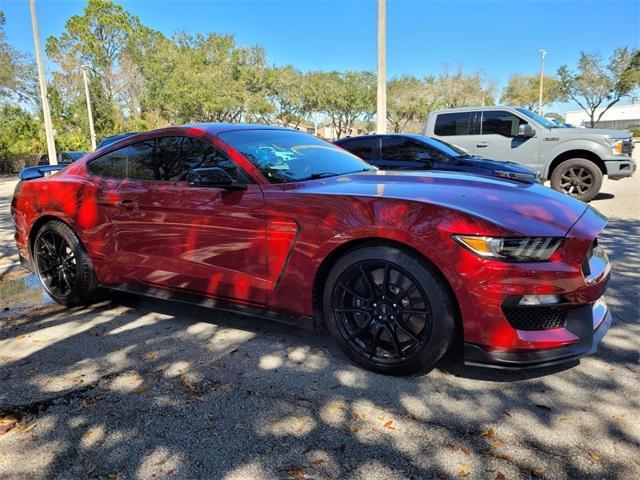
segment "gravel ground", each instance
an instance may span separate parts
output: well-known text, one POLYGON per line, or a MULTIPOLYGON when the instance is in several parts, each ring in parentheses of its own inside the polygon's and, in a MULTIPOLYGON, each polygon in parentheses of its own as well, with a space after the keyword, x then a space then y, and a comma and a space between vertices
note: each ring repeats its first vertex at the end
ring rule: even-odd
POLYGON ((465 367, 452 355, 428 375, 398 378, 377 375, 348 364, 326 333, 312 333, 205 309, 119 294, 89 308, 64 309, 47 301, 31 278, 17 267, 8 208, 15 179, 0 179, 0 310, 0 478, 110 478, 319 479, 474 478, 509 479, 640 478, 640 363, 640 175, 620 182, 605 182, 603 192, 593 205, 611 218, 603 240, 611 256, 614 270, 607 296, 615 321, 598 353, 577 363, 549 369, 517 373, 465 367))

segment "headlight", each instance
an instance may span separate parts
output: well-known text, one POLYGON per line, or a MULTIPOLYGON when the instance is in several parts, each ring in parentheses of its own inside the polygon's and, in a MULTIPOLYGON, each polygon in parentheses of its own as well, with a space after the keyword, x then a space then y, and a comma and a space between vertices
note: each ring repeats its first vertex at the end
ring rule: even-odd
POLYGON ((487 257, 510 262, 523 262, 544 261, 549 259, 557 249, 562 239, 554 237, 496 237, 453 235, 454 240, 475 253, 483 257, 487 257))
POLYGON ((607 142, 610 146, 614 155, 619 155, 623 154, 623 140, 621 139, 614 139, 608 138, 607 142))

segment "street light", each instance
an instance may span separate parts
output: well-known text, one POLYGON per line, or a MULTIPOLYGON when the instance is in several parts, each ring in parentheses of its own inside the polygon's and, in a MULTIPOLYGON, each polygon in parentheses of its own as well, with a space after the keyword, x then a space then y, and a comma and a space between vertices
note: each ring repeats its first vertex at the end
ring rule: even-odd
POLYGON ((92 112, 89 90, 86 69, 90 67, 84 64, 81 66, 82 70, 85 92, 89 125, 91 142, 92 150, 96 150, 96 137, 94 127, 92 112))
POLYGON ((46 137, 49 164, 53 165, 57 165, 57 159, 53 129, 48 100, 47 85, 43 66, 41 46, 39 38, 39 31, 36 13, 35 0, 30 0, 30 9, 35 51, 37 66, 40 91, 46 137))
POLYGON ((542 49, 540 50, 541 58, 540 74, 539 89, 539 95, 538 114, 542 116, 543 95, 544 63, 544 59, 546 55, 546 50, 542 49))
POLYGON ((376 126, 377 133, 381 134, 387 133, 387 116, 386 93, 386 0, 378 0, 378 53, 377 76, 377 101, 376 126))

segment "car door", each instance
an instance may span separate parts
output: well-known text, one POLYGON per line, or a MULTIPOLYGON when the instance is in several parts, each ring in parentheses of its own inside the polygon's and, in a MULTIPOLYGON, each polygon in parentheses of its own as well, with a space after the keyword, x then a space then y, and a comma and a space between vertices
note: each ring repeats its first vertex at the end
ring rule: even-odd
POLYGON ((421 143, 407 137, 394 135, 396 136, 386 136, 382 138, 380 159, 379 164, 380 168, 392 170, 420 170, 431 169, 433 166, 433 151, 421 143))
POLYGON ((475 111, 463 111, 459 112, 441 113, 437 115, 434 126, 433 136, 437 138, 441 138, 445 141, 465 150, 472 155, 475 150, 475 145, 477 138, 476 133, 478 130, 477 119, 479 114, 475 111))
POLYGON ((129 279, 142 284, 208 295, 222 300, 261 305, 266 304, 266 227, 263 195, 259 186, 251 183, 235 164, 205 140, 184 136, 168 136, 134 145, 127 153, 127 180, 121 184, 118 193, 122 207, 117 214, 118 229, 115 240, 117 253, 129 266, 129 279), (215 187, 190 187, 186 181, 186 174, 192 167, 221 167, 238 181, 247 183, 247 190, 233 191, 215 187))
POLYGON ((539 170, 540 164, 538 143, 534 137, 518 137, 518 126, 529 123, 526 120, 506 110, 490 110, 481 111, 480 124, 480 133, 476 138, 474 154, 490 159, 506 161, 515 161, 535 170, 539 170))

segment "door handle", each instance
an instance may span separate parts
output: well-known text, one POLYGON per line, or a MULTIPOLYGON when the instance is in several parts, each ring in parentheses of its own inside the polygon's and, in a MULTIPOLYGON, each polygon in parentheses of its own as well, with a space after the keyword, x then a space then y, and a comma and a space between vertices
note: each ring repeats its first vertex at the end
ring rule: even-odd
POLYGON ((139 207, 138 203, 132 200, 121 200, 116 202, 116 206, 119 207, 127 209, 136 209, 139 207))
POLYGON ((480 143, 476 143, 476 147, 481 148, 483 148, 488 147, 489 143, 487 142, 478 142, 480 143))

